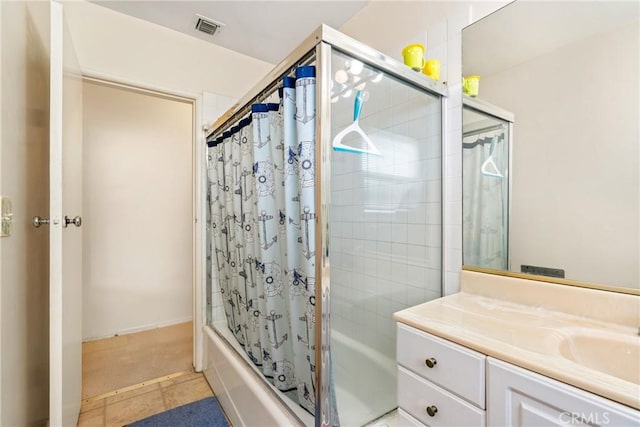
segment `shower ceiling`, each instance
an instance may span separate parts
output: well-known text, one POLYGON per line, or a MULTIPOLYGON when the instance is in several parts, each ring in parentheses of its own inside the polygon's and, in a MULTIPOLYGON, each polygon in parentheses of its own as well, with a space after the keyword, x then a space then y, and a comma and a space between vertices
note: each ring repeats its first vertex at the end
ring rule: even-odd
POLYGON ((125 14, 187 34, 243 54, 271 63, 278 63, 315 29, 323 23, 338 29, 348 20, 366 5, 369 1, 244 1, 240 0, 232 1, 99 1, 92 0, 91 2, 125 14), (225 24, 224 28, 212 37, 195 30, 196 14, 204 16, 225 24))

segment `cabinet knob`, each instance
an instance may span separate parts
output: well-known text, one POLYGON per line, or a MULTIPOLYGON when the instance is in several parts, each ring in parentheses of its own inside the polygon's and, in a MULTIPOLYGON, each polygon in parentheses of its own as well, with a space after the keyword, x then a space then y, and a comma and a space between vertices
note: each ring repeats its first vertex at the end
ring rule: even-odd
POLYGON ((434 405, 427 407, 426 410, 427 414, 431 417, 434 417, 438 410, 436 406, 434 405))
POLYGON ((437 362, 435 358, 430 358, 425 360, 425 363, 427 367, 432 368, 437 364, 437 362))

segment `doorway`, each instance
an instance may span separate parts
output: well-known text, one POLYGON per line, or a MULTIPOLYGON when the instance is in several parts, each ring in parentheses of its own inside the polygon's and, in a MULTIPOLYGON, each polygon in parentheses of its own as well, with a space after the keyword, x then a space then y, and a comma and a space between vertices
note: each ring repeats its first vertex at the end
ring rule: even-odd
POLYGON ((83 82, 83 197, 83 247, 83 385, 82 398, 86 400, 138 386, 160 378, 190 371, 193 367, 193 346, 194 238, 193 231, 194 205, 194 100, 86 77, 83 82))

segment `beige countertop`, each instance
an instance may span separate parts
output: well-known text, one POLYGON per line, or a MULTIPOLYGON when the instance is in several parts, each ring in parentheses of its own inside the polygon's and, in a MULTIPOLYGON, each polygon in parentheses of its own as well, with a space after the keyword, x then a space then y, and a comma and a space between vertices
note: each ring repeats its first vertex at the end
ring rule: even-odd
POLYGON ((547 284, 543 286, 529 280, 503 278, 493 279, 497 276, 463 271, 462 292, 402 310, 394 314, 395 320, 485 354, 635 408, 640 410, 640 363, 636 354, 621 347, 616 355, 617 348, 605 345, 610 339, 633 344, 640 338, 637 334, 640 323, 640 297, 627 295, 611 295, 612 300, 608 302, 609 292, 547 284), (607 372, 583 362, 579 363, 563 356, 561 349, 575 336, 588 340, 602 340, 600 347, 612 361, 607 372), (558 310, 558 297, 572 301, 574 306, 588 305, 590 311, 599 304, 604 308, 597 313, 611 313, 610 317, 599 315, 594 318, 575 314, 574 309, 558 310), (523 282, 513 284, 509 279, 523 282), (562 294, 554 294, 557 287, 562 294), (545 298, 549 298, 549 304, 544 304, 545 298), (612 303, 616 307, 606 307, 612 303), (499 289, 506 284, 508 288, 499 289))

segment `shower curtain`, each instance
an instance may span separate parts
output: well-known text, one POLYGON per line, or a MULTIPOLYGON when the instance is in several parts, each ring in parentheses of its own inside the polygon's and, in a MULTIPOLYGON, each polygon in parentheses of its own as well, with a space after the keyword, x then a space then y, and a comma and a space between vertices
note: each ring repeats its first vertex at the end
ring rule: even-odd
POLYGON ((504 133, 498 135, 479 135, 474 138, 466 138, 463 142, 463 162, 464 166, 463 181, 463 204, 464 208, 463 225, 463 240, 465 244, 463 251, 463 262, 467 265, 504 270, 508 269, 508 238, 507 234, 508 196, 508 153, 506 149, 504 133), (481 171, 483 164, 491 154, 495 164, 505 177, 485 176, 481 171), (493 154, 491 152, 492 143, 494 147, 493 154))
POLYGON ((296 69, 295 77, 284 77, 279 103, 253 104, 250 115, 208 144, 208 168, 212 241, 212 277, 219 281, 228 326, 253 362, 280 391, 293 393, 301 406, 313 414, 315 410, 315 181, 315 66, 303 66, 296 69))

